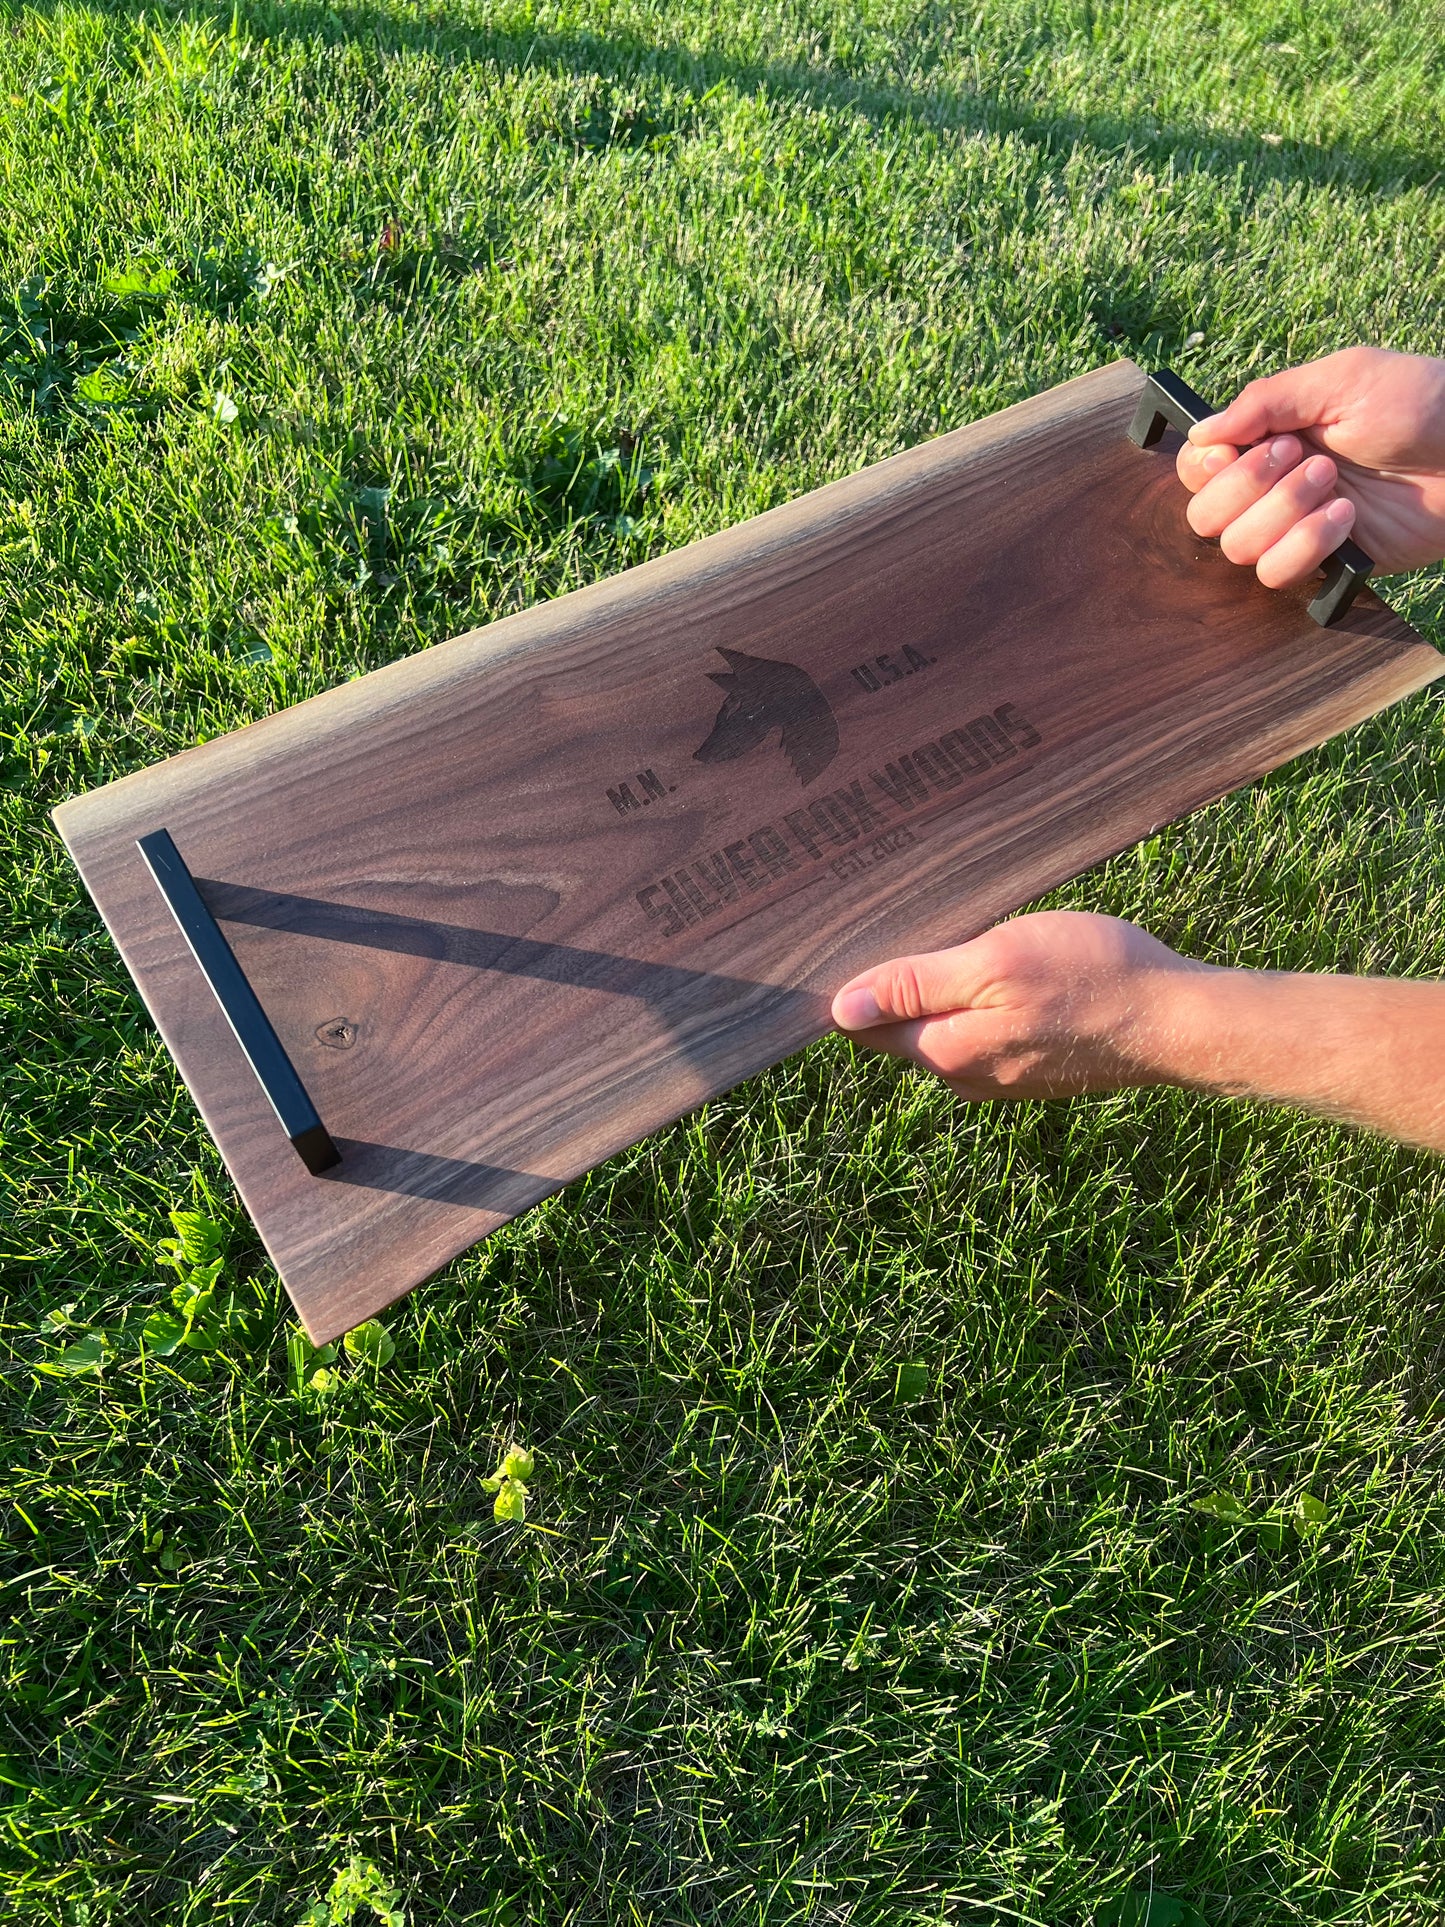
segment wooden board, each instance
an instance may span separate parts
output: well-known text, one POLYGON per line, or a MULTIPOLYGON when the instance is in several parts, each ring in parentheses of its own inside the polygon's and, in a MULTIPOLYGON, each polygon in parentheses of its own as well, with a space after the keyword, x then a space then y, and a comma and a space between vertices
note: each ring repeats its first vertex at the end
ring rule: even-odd
POLYGON ((1271 593, 1188 531, 1171 449, 1139 451, 1124 436, 1143 375, 1121 361, 662 559, 455 640, 63 805, 56 820, 315 1340, 325 1340, 384 1307, 476 1240, 583 1170, 825 1032, 831 993, 853 972, 892 953, 956 942, 1162 824, 1314 745, 1441 673, 1442 659, 1369 592, 1329 631, 1308 620, 1304 592, 1271 593), (145 870, 134 840, 162 826, 175 838, 344 1155, 334 1173, 311 1177, 287 1143, 145 870))

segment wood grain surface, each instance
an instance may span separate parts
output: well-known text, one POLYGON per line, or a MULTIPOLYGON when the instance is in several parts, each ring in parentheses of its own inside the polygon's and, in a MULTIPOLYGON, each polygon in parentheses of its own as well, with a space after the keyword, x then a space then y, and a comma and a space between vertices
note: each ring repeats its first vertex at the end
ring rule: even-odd
POLYGON ((215 1138, 310 1334, 320 1342, 379 1311, 456 1254, 585 1169, 825 1032, 831 993, 853 972, 892 953, 956 942, 1180 814, 1264 772, 1439 675, 1443 659, 1368 591, 1338 626, 1323 631, 1305 615, 1306 591, 1271 593, 1188 530, 1169 441, 1145 453, 1124 437, 1142 372, 1121 361, 659 560, 428 651, 61 806, 56 822, 215 1138), (313 1178, 289 1146, 143 866, 135 838, 163 826, 175 839, 344 1155, 335 1172, 313 1178))

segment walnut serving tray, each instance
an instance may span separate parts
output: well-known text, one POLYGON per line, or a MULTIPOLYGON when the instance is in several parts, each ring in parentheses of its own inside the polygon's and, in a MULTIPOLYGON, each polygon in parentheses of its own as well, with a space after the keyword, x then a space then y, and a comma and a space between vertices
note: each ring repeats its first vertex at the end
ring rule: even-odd
POLYGON ((56 821, 315 1341, 331 1338, 399 1297, 454 1255, 584 1170, 827 1031, 830 995, 850 974, 890 954, 956 942, 1182 813, 1251 779, 1433 679, 1443 660, 1368 590, 1327 628, 1308 614, 1309 591, 1269 592, 1188 529, 1169 444, 1140 449, 1127 434, 1145 377, 1120 361, 668 556, 444 644, 62 805, 56 821))

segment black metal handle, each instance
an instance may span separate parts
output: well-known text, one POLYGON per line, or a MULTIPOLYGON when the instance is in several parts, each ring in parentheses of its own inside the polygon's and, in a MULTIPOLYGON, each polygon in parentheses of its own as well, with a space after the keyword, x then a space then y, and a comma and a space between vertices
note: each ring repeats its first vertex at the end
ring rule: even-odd
MULTIPOLYGON (((1153 447, 1160 439, 1167 424, 1187 434, 1189 428, 1217 412, 1171 370, 1158 370, 1148 375, 1128 433, 1131 440, 1142 448, 1153 447)), ((1327 626, 1347 610, 1374 567, 1372 559, 1347 537, 1323 564, 1325 583, 1308 606, 1308 612, 1321 626, 1327 626)))
POLYGON ((163 828, 138 839, 138 846, 205 979, 289 1139, 309 1171, 316 1176, 340 1163, 340 1156, 304 1086, 221 929, 205 903, 171 835, 163 828))

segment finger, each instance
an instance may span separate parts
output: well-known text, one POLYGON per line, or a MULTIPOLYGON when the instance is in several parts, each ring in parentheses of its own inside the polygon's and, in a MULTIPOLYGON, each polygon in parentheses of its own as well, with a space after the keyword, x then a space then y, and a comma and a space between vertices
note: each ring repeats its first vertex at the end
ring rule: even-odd
POLYGON ((1176 472, 1181 482, 1193 493, 1201 489, 1215 475, 1224 470, 1237 456, 1239 450, 1227 445, 1218 445, 1205 449, 1198 449, 1186 441, 1181 446, 1176 457, 1176 472))
POLYGON ((1234 521, 1221 533, 1220 546, 1227 557, 1235 563, 1253 566, 1300 521, 1328 498, 1339 476, 1335 463, 1326 456, 1315 456, 1282 477, 1270 491, 1234 521))
POLYGON ((1355 505, 1346 498, 1336 497, 1316 509, 1299 521, 1258 559, 1255 570, 1259 579, 1268 588, 1288 587, 1307 581, 1348 535, 1356 517, 1355 505))
POLYGON ((1249 450, 1207 482, 1194 496, 1186 511, 1190 527, 1201 536, 1216 538, 1241 515, 1269 492, 1283 476, 1300 463, 1304 452, 1302 443, 1295 437, 1286 436, 1249 450))
POLYGON ((892 959, 852 979, 836 994, 831 1011, 835 1025, 849 1032, 897 1021, 917 1019, 966 1007, 983 982, 982 956, 978 947, 982 939, 949 950, 892 959))
POLYGON ((936 1019, 893 1021, 881 1020, 865 1028, 858 1029, 850 1034, 850 1040, 858 1046, 890 1057, 921 1063, 917 1047, 919 1036, 924 1024, 936 1024, 944 1020, 936 1019))
POLYGON ((996 1096, 1005 1089, 993 1073, 1012 1033, 1009 1019, 1001 1013, 963 1010, 937 1016, 879 1024, 857 1033, 852 1040, 858 1046, 909 1062, 942 1077, 956 1088, 961 1082, 996 1096))
POLYGON ((1116 1082, 1101 1083, 1086 1065, 1024 1038, 1011 1012, 971 1009, 941 1017, 881 1025, 853 1037, 854 1044, 913 1064, 942 1078, 957 1097, 970 1102, 1048 1098, 1079 1094, 1090 1089, 1118 1087, 1116 1082))
POLYGON ((1338 417, 1342 375, 1333 356, 1248 383, 1227 409, 1191 427, 1188 438, 1197 448, 1216 444, 1251 445, 1272 436, 1326 424, 1338 417))

